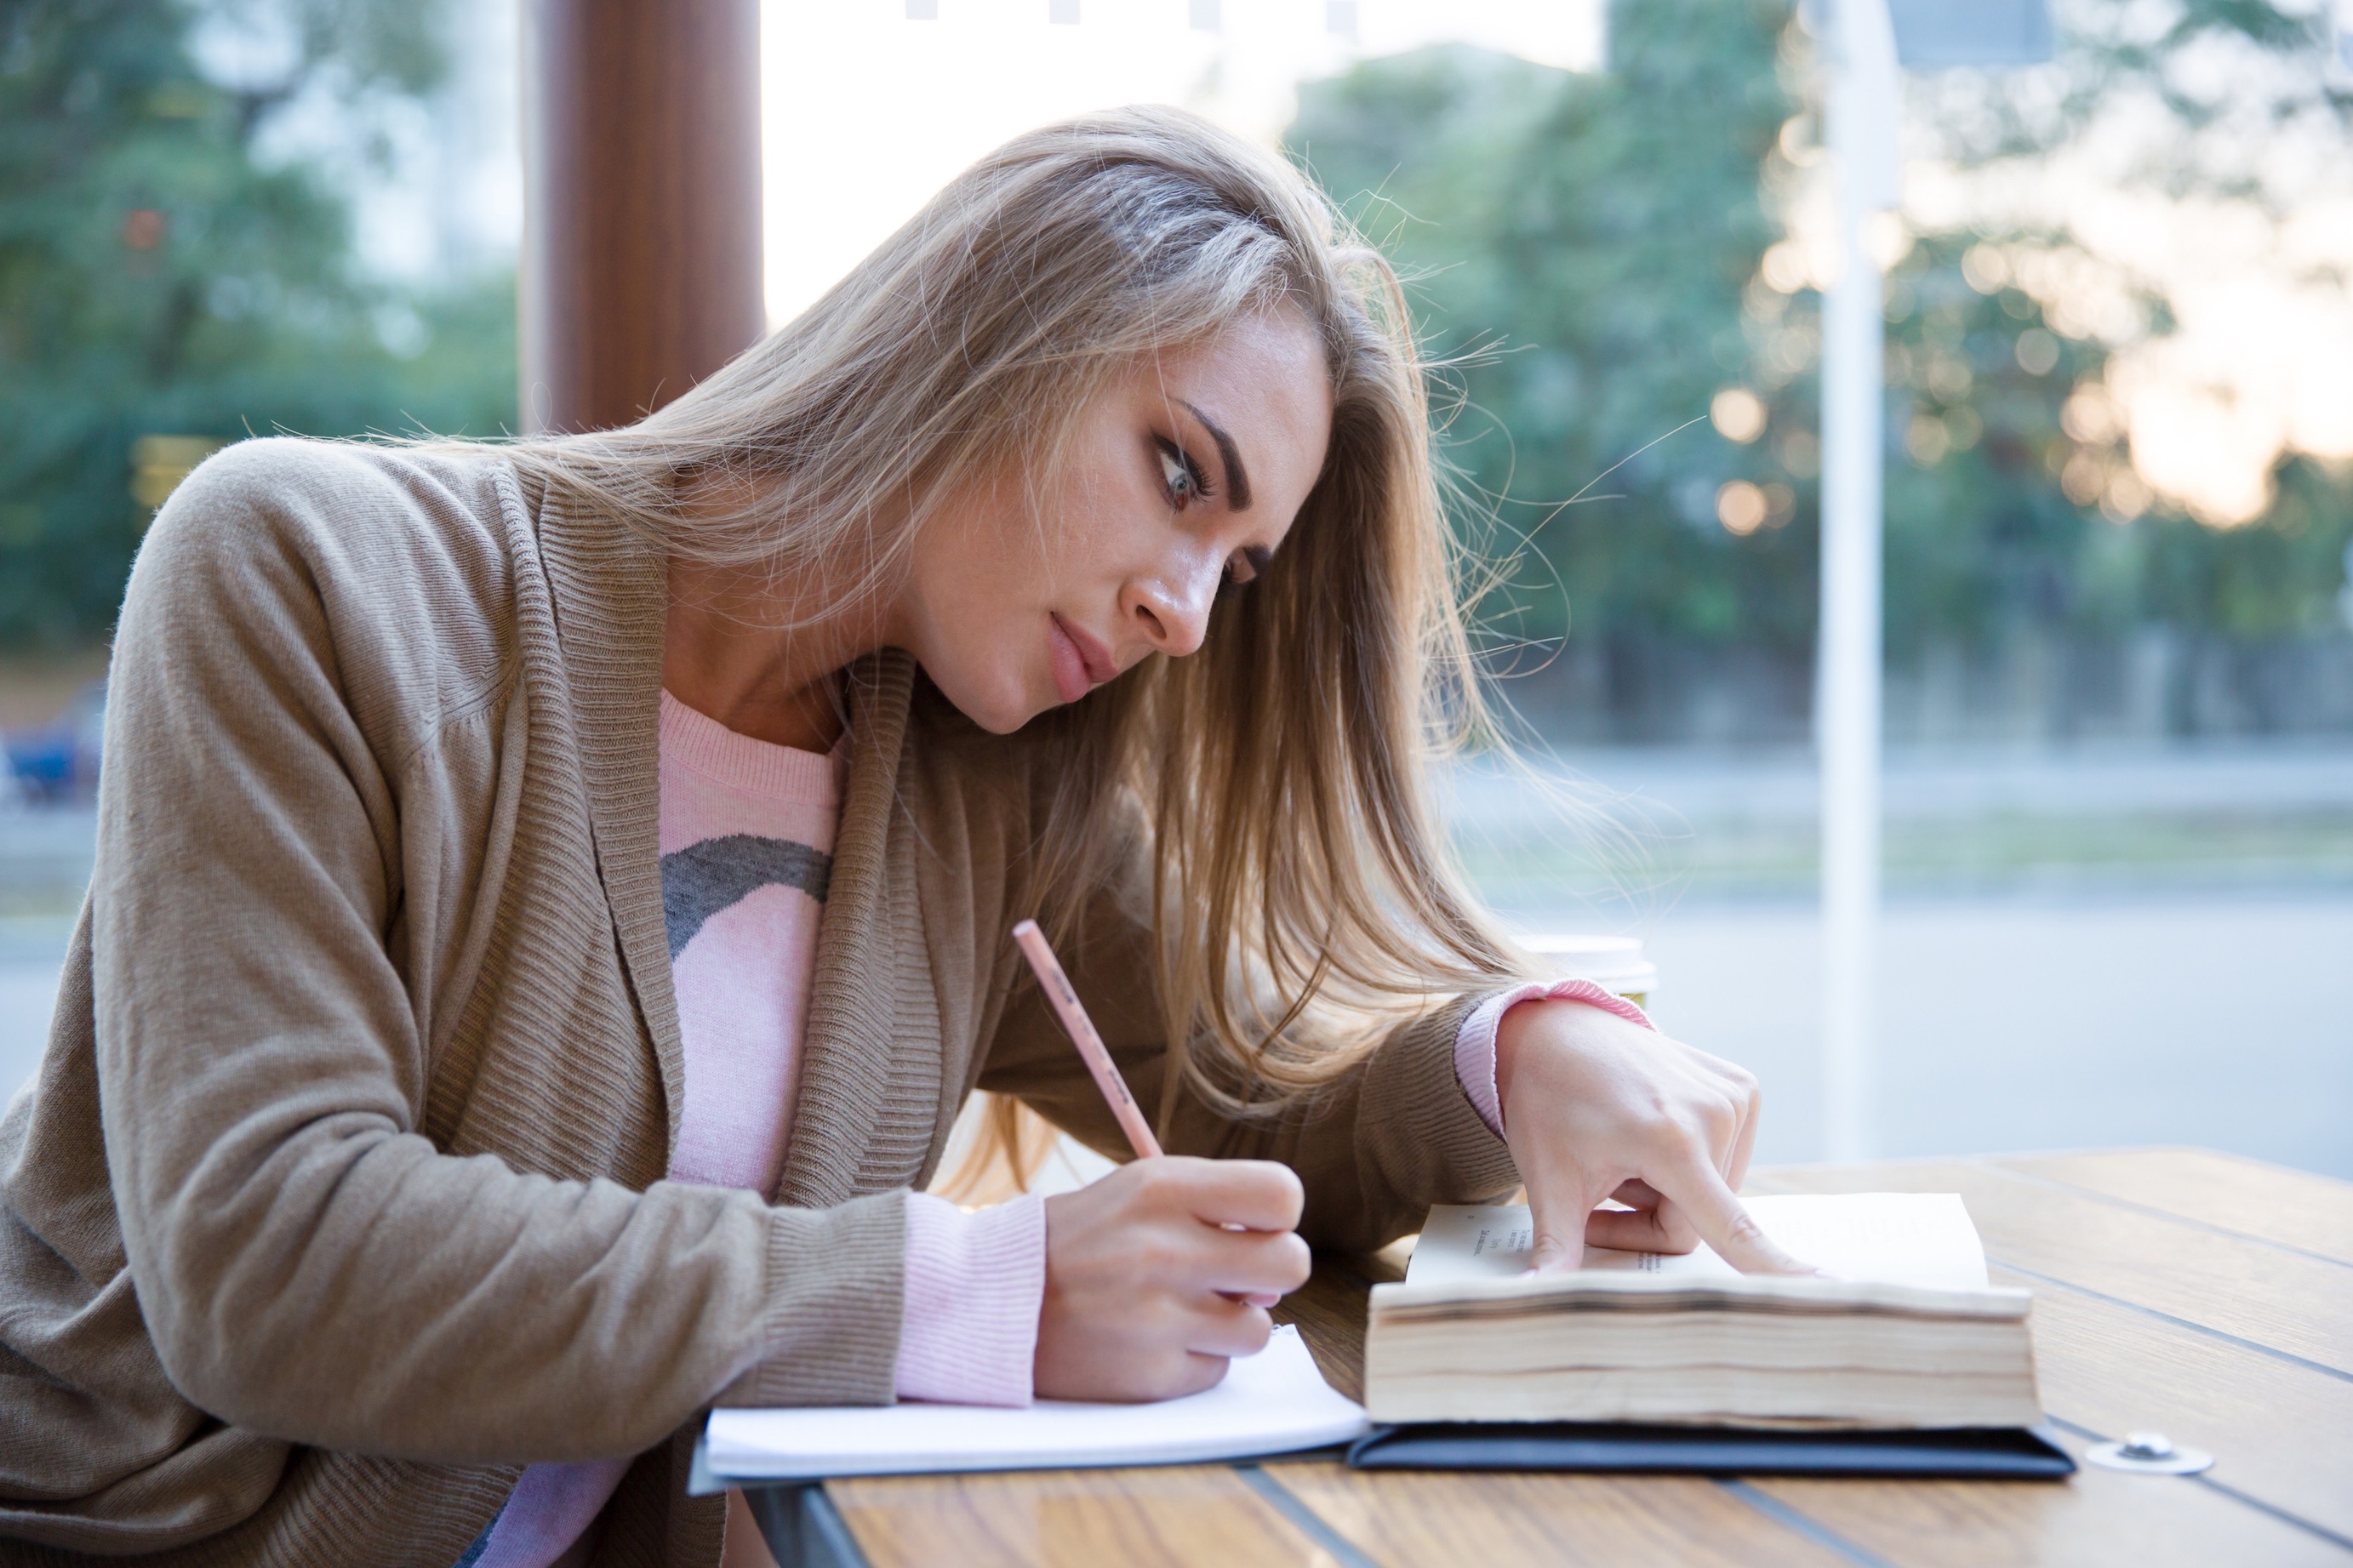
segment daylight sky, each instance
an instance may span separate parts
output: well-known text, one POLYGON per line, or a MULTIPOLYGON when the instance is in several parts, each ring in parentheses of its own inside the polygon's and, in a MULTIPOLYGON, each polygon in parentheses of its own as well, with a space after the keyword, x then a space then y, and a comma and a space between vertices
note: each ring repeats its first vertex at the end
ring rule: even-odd
POLYGON ((1601 48, 1599 0, 931 0, 936 20, 909 20, 907 0, 769 0, 762 11, 767 297, 771 322, 788 321, 964 167, 1019 131, 1088 110, 1148 100, 1190 106, 1251 137, 1271 142, 1293 113, 1300 79, 1335 73, 1360 56, 1386 55, 1447 39, 1472 42, 1569 69, 1597 67, 1601 48), (1075 26, 1051 20, 1059 9, 1079 16, 1075 26))

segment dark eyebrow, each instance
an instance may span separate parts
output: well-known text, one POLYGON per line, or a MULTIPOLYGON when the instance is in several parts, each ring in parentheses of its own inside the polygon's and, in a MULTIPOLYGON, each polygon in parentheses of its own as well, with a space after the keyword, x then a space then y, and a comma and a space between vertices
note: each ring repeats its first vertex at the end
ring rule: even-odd
POLYGON ((1178 404, 1188 411, 1208 433, 1218 449, 1225 472, 1229 508, 1236 512, 1249 510, 1252 503, 1249 480, 1236 445, 1228 432, 1190 402, 1177 399, 1178 404))

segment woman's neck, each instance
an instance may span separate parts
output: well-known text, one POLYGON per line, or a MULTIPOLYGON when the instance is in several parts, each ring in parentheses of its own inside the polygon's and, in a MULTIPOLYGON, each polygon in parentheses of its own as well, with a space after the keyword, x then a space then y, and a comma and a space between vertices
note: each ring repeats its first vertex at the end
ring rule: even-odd
POLYGON ((820 585, 783 582, 771 574, 712 568, 674 560, 670 564, 661 682, 675 700, 738 733, 770 743, 822 752, 833 745, 843 731, 840 675, 846 664, 881 645, 869 616, 843 614, 820 585), (813 616, 794 614, 796 605, 823 606, 813 616))

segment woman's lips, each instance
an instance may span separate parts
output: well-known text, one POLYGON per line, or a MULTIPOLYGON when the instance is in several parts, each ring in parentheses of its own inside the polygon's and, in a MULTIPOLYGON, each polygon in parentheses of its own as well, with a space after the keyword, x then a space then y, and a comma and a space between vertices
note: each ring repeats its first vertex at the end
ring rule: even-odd
POLYGON ((1050 616, 1050 659, 1055 683, 1061 700, 1065 703, 1074 702, 1086 694, 1092 685, 1082 652, 1059 616, 1050 616))
POLYGON ((1075 702, 1092 687, 1113 678, 1118 671, 1107 650, 1090 635, 1063 619, 1059 614, 1050 612, 1051 664, 1058 691, 1063 703, 1075 702))

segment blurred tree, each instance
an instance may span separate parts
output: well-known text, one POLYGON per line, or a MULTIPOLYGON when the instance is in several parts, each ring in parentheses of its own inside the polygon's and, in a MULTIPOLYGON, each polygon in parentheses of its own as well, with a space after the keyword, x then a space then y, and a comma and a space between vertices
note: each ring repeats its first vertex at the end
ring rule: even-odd
MULTIPOLYGON (((1689 717, 1658 710, 1662 666, 1732 697, 1777 696, 1801 720, 1815 606, 1818 307, 1810 262, 1788 231, 1821 156, 1803 99, 1810 47, 1782 0, 1614 0, 1606 74, 1577 77, 1461 47, 1373 61, 1305 90, 1288 143, 1409 275, 1420 328, 1458 385, 1449 449, 1465 481, 1461 524, 1487 545, 1532 542, 1485 617, 1511 668, 1565 643, 1576 701, 1608 705, 1619 738, 1677 732, 1689 717)), ((1887 622, 1891 662, 1911 666, 1939 647, 1980 656, 2031 635, 2111 643, 2152 624, 2200 639, 2308 635, 2333 626, 2353 507, 2353 475, 2302 457, 2281 459, 2270 509, 2245 528, 2201 526, 2134 475, 2123 420, 2101 379, 2124 332, 2095 326, 2049 281, 2077 263, 2066 235, 2031 229, 1906 237, 1889 289, 1887 622)), ((2119 97, 2151 94, 2192 129, 2214 116, 2166 85, 2219 37, 2302 62, 2304 107, 2341 116, 2353 101, 2327 88, 2312 25, 2256 3, 2200 1, 2154 33, 2071 32, 2060 93, 1966 72, 1931 85, 1967 132, 1949 151, 1963 164, 2036 154, 2068 142, 2119 97)), ((2152 164, 2147 177, 2237 187, 2247 171, 2216 165, 2194 140, 2152 164)), ((2168 331, 2168 302, 2144 282, 2106 282, 2137 333, 2168 331)))
POLYGON ((1306 90, 1289 143, 1408 274, 1431 354, 1452 362, 1462 402, 1450 426, 1449 456, 1477 495, 1466 521, 1493 505, 1505 547, 1523 535, 1535 546, 1485 617, 1492 635, 1546 647, 1574 625, 1578 637, 1621 645, 1666 640, 1721 649, 1757 637, 1797 647, 1808 635, 1813 546, 1804 530, 1785 530, 1798 498, 1762 451, 1728 442, 1706 424, 1712 398, 1747 370, 1756 353, 1742 332, 1742 295, 1778 232, 1758 189, 1759 162, 1796 105, 1777 68, 1777 41, 1788 16, 1779 0, 1650 0, 1612 9, 1609 73, 1579 77, 1460 47, 1375 61, 1306 90), (1744 539, 1719 525, 1717 494, 1725 482, 1781 480, 1744 539))
POLYGON ((1899 666, 1937 644, 1983 647, 2030 624, 2082 622, 2112 631, 2137 619, 2144 609, 2131 585, 2087 574, 2083 558, 2095 518, 2069 498, 2060 480, 2067 450, 2061 434, 2062 408, 2074 376, 2098 370, 2101 355, 2052 333, 2034 302, 2014 290, 1986 298, 1965 281, 1960 262, 1964 241, 1925 240, 1893 270, 1889 290, 1887 382, 1889 391, 1885 553, 1887 647, 1899 666))
MULTIPOLYGON (((2353 533, 2353 467, 2278 446, 2253 502, 2237 510, 2151 488, 2150 465, 2179 475, 2126 405, 2139 352, 2179 331, 2166 280, 2100 251, 2045 200, 2019 204, 2020 190, 2106 191, 2213 223, 2261 213, 2277 251, 2301 205, 2353 196, 2345 153, 2353 115, 2327 6, 2303 0, 2175 0, 2137 7, 2063 3, 2059 58, 2035 73, 1947 73, 1914 83, 1924 147, 1992 199, 1963 203, 1966 225, 1923 245, 1896 268, 1890 304, 1890 388, 1904 393, 1906 465, 1890 474, 1891 591, 1897 585, 1895 552, 1931 549, 1926 537, 1969 515, 1986 536, 1980 574, 2006 553, 2013 562, 2000 584, 1984 581, 1975 616, 1929 612, 1904 630, 1982 638, 2023 619, 2094 634, 2160 624, 2197 642, 2297 638, 2338 632, 2345 552, 2353 533), (1947 363, 1957 321, 1978 385, 1957 384, 1947 363), (1974 446, 1963 437, 1994 427, 1998 407, 2019 441, 1974 446)), ((2248 281, 2265 288, 2303 280, 2340 296, 2352 281, 2342 248, 2297 280, 2294 264, 2247 265, 2248 281)))
POLYGON ((0 643, 68 645, 102 635, 111 621, 128 562, 159 493, 203 445, 280 429, 336 436, 413 426, 492 433, 514 419, 512 286, 493 279, 453 297, 414 300, 354 275, 344 205, 311 171, 259 160, 254 142, 273 110, 308 90, 423 92, 438 79, 438 6, 375 0, 305 0, 266 13, 252 5, 214 15, 175 0, 17 0, 0 20, 0 643), (225 86, 198 70, 188 48, 191 30, 206 18, 276 29, 290 44, 269 79, 225 86))

